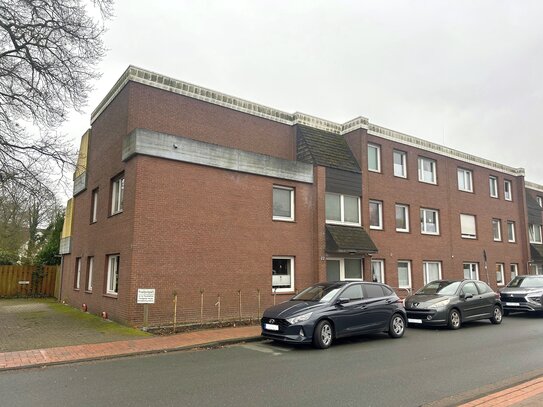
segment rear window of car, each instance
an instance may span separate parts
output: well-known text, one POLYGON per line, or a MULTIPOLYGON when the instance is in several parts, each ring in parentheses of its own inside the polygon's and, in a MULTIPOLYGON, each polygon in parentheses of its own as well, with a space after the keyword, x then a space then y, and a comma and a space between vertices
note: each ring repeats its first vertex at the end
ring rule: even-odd
POLYGON ((508 287, 517 288, 538 288, 543 287, 543 276, 541 277, 515 277, 508 285, 508 287))
POLYGON ((367 298, 374 298, 383 297, 384 295, 383 289, 382 286, 375 284, 364 284, 364 288, 366 295, 367 298))
POLYGON ((492 290, 488 285, 482 282, 479 281, 475 282, 475 283, 479 291, 479 293, 483 294, 486 293, 491 292, 492 290))

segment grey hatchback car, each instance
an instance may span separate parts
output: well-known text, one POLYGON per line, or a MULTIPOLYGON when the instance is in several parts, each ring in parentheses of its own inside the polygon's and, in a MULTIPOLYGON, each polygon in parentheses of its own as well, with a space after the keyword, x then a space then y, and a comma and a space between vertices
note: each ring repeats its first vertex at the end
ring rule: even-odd
POLYGON ((437 280, 429 283, 419 290, 413 295, 406 298, 405 305, 409 325, 446 325, 451 329, 459 329, 463 322, 485 319, 489 319, 494 324, 500 324, 502 320, 502 305, 498 293, 494 292, 486 283, 476 280, 437 280))

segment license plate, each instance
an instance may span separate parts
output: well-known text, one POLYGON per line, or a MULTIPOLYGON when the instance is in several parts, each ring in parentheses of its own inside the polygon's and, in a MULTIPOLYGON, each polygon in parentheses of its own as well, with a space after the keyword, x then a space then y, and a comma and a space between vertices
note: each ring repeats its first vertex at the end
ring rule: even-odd
POLYGON ((505 305, 508 306, 520 306, 520 303, 512 302, 506 302, 505 305))
POLYGON ((408 323, 411 323, 422 324, 422 320, 420 319, 416 319, 408 318, 408 323))
POLYGON ((273 331, 277 331, 279 330, 279 326, 274 324, 270 324, 266 323, 265 325, 265 329, 268 330, 273 331))

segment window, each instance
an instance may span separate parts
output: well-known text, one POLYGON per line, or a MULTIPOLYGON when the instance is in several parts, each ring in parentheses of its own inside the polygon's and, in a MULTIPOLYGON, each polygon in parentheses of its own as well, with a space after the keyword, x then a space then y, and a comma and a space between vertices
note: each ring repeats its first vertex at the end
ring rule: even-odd
POLYGON ((368 170, 370 171, 377 172, 381 172, 380 164, 380 146, 375 145, 371 144, 368 144, 368 170))
POLYGON ((272 289, 276 292, 290 292, 294 291, 294 257, 272 257, 272 289))
POLYGON ((516 277, 518 276, 518 264, 510 264, 510 279, 512 280, 516 277))
POLYGON ((492 222, 493 236, 493 240, 496 241, 500 241, 502 240, 501 235, 501 221, 498 219, 493 219, 492 222))
POLYGON ((292 221, 294 220, 294 189, 286 187, 274 186, 273 189, 273 220, 292 221))
POLYGON ((504 264, 502 263, 497 263, 496 266, 496 277, 497 285, 500 286, 504 285, 505 284, 504 277, 504 264))
POLYGON ((364 289, 367 298, 380 298, 386 295, 391 295, 392 293, 388 294, 388 290, 387 288, 385 292, 385 287, 381 286, 382 285, 368 284, 364 284, 364 289))
POLYGON ((87 271, 86 290, 87 291, 91 292, 92 290, 93 271, 94 257, 88 257, 87 271))
POLYGON ((434 160, 423 157, 419 157, 418 161, 418 165, 419 181, 427 183, 437 184, 436 167, 436 161, 434 160))
POLYGON ((117 295, 118 293, 119 266, 120 266, 120 255, 109 255, 108 258, 108 268, 106 288, 106 293, 112 295, 117 295))
POLYGON ((124 175, 112 181, 112 186, 111 209, 111 215, 119 213, 123 211, 123 207, 124 185, 124 175))
POLYGON ((425 234, 429 234, 438 235, 439 233, 439 218, 437 210, 421 208, 420 211, 421 233, 425 234))
POLYGON ((529 224, 529 235, 530 243, 542 244, 541 228, 541 225, 531 224, 529 224))
POLYGON ((341 298, 347 298, 351 301, 357 301, 362 299, 363 297, 362 284, 356 284, 346 288, 340 295, 341 298))
POLYGON ((382 205, 382 201, 369 201, 370 219, 370 229, 383 229, 383 222, 382 205))
POLYGON ((441 262, 431 261, 425 261, 423 262, 423 266, 424 284, 430 283, 429 282, 441 279, 441 262))
POLYGON ((393 153, 394 176, 398 177, 407 178, 407 155, 406 153, 402 151, 394 150, 393 153))
POLYGON ((460 215, 461 227, 461 234, 462 238, 476 239, 476 221, 475 216, 471 215, 463 214, 460 215))
POLYGON ((462 191, 471 192, 473 192, 472 173, 472 171, 460 168, 459 167, 457 171, 458 183, 458 189, 462 191))
POLYGON ((467 279, 472 279, 477 280, 479 279, 478 268, 478 264, 476 263, 465 263, 463 264, 464 278, 467 279))
POLYGON ((345 258, 337 259, 331 258, 326 261, 327 271, 327 280, 330 281, 355 280, 363 280, 363 264, 361 259, 349 258, 345 258))
POLYGON ((385 282, 384 275, 384 260, 372 260, 371 263, 371 281, 376 282, 384 283, 385 282))
POLYGON ((539 196, 536 197, 537 202, 540 207, 543 207, 543 197, 539 196))
POLYGON ((398 261, 397 265, 398 277, 398 284, 399 288, 411 288, 411 262, 409 261, 398 261))
POLYGON ((326 223, 346 224, 360 226, 360 197, 331 193, 326 193, 326 223))
POLYGON ((81 267, 81 258, 76 258, 75 270, 74 283, 74 289, 79 290, 80 288, 81 267))
POLYGON ((98 189, 96 189, 92 191, 91 213, 91 223, 93 223, 97 222, 98 201, 98 189))
POLYGON ((498 198, 498 181, 496 177, 492 176, 489 177, 489 182, 490 196, 494 198, 498 198))
POLYGON ((471 294, 474 296, 479 295, 479 293, 476 285, 472 282, 467 282, 462 288, 462 292, 465 294, 471 294))
POLYGON ((512 199, 512 185, 511 181, 507 180, 504 180, 504 196, 505 200, 511 201, 512 199))
POLYGON ((508 221, 507 223, 508 241, 509 242, 513 243, 516 241, 515 228, 515 222, 511 221, 508 221))
POLYGON ((395 210, 396 214, 396 231, 401 232, 409 232, 409 207, 406 205, 396 204, 395 210))

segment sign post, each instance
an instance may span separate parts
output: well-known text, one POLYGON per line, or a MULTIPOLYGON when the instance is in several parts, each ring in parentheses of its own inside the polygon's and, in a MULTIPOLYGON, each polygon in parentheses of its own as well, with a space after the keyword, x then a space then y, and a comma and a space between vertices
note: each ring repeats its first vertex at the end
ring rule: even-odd
POLYGON ((143 304, 144 306, 143 326, 143 330, 146 331, 148 326, 148 321, 149 313, 148 304, 155 304, 155 289, 143 289, 139 288, 137 294, 137 304, 143 304))

